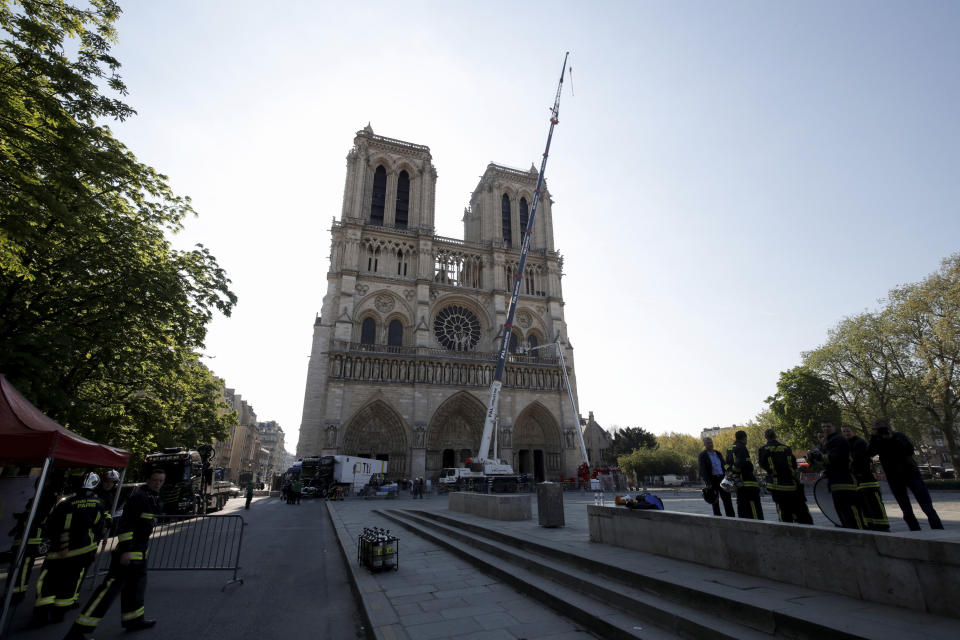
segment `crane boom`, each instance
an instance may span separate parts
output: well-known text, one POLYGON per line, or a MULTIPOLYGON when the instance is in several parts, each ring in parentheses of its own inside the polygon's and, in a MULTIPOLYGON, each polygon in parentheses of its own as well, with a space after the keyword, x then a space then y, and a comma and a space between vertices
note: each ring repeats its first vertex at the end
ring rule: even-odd
POLYGON ((558 123, 559 105, 569 52, 566 51, 554 103, 551 111, 550 126, 527 225, 523 232, 523 237, 519 262, 514 278, 512 293, 499 349, 497 362, 491 386, 483 433, 477 458, 481 461, 489 460, 491 441, 497 419, 499 399, 506 359, 526 259, 529 249, 532 230, 540 198, 554 128, 558 123))

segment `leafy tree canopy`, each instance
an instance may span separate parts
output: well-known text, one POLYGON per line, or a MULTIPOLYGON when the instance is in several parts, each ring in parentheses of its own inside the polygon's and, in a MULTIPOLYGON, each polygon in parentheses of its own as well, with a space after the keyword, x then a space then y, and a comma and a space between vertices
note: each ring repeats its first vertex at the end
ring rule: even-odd
POLYGON ((934 434, 943 437, 952 456, 954 468, 960 468, 960 252, 943 260, 938 270, 920 282, 893 288, 880 311, 844 319, 830 332, 826 343, 805 355, 805 364, 832 383, 836 400, 842 408, 845 418, 866 433, 875 418, 886 417, 898 430, 906 432, 916 439, 934 434))
POLYGON ((654 449, 657 445, 657 438, 651 433, 640 427, 627 427, 625 428, 617 428, 614 432, 611 448, 611 454, 617 456, 630 453, 638 449, 654 449))
MULTIPOLYGON (((832 421, 839 426, 841 419, 841 412, 837 403, 833 398, 833 388, 830 382, 820 377, 812 370, 806 367, 799 366, 780 374, 776 394, 766 399, 772 413, 776 418, 782 434, 788 436, 791 444, 796 447, 808 448, 819 444, 820 425, 821 421, 832 421)), ((763 443, 762 437, 757 446, 763 443)))
POLYGON ((126 119, 135 113, 117 97, 126 91, 118 72, 121 64, 109 54, 120 9, 113 0, 94 0, 79 7, 62 0, 0 0, 0 147, 0 367, 20 390, 53 418, 80 433, 114 445, 132 448, 136 455, 170 439, 189 446, 223 433, 230 418, 217 392, 218 384, 197 359, 213 312, 229 314, 236 300, 225 273, 202 245, 190 251, 174 251, 167 240, 193 212, 189 199, 172 193, 166 177, 138 161, 102 122, 126 119))

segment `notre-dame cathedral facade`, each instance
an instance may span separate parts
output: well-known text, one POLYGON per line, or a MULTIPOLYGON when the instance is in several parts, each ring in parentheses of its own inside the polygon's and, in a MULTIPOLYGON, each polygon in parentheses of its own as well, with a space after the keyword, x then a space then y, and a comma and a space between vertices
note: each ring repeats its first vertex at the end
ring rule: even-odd
MULTIPOLYGON (((489 163, 463 215, 464 240, 434 235, 436 173, 429 147, 376 135, 369 126, 358 132, 349 151, 341 217, 333 222, 327 291, 315 322, 297 456, 344 454, 389 460, 390 476, 435 478, 443 467, 456 466, 478 452, 488 397, 522 240, 539 174, 534 166, 527 172, 489 163)), ((544 183, 531 239, 501 394, 497 440, 500 457, 513 464, 515 471, 551 481, 573 476, 581 460, 574 430, 581 428, 568 399, 554 344, 561 343, 574 396, 576 391, 572 349, 567 336, 561 287, 562 257, 554 250, 552 202, 544 183)))

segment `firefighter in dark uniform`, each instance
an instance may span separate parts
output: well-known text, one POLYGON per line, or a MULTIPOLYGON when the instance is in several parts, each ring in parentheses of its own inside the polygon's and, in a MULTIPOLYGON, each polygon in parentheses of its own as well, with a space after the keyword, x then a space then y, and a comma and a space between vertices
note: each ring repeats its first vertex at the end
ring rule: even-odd
POLYGON ((737 486, 737 517, 744 518, 762 520, 764 519, 761 505, 759 484, 754 473, 754 468, 747 449, 747 435, 745 431, 740 430, 735 433, 735 442, 728 448, 726 463, 727 472, 737 486))
POLYGON ((758 450, 759 465, 767 474, 767 487, 776 505, 780 521, 788 523, 813 524, 813 520, 806 503, 802 487, 797 478, 797 464, 791 448, 779 442, 774 429, 767 429, 764 433, 767 443, 758 450))
MULTIPOLYGON (((63 483, 64 472, 61 468, 52 472, 49 480, 40 493, 40 499, 33 523, 30 528, 24 559, 17 573, 13 588, 12 603, 18 603, 24 600, 29 587, 31 573, 36 559, 42 554, 40 548, 43 543, 45 533, 44 528, 46 519, 55 505, 63 483)), ((15 514, 16 524, 9 532, 13 539, 11 550, 11 565, 7 581, 8 586, 13 576, 13 564, 20 546, 34 499, 32 497, 27 503, 22 513, 15 514)))
POLYGON ((822 462, 835 508, 843 528, 862 529, 863 527, 856 481, 851 471, 851 457, 848 443, 831 422, 823 422, 821 426, 822 442, 820 449, 811 450, 809 456, 813 460, 822 462))
POLYGON ((128 631, 136 631, 153 627, 157 621, 144 618, 144 602, 147 574, 146 566, 148 542, 157 516, 163 507, 158 493, 165 480, 165 472, 161 469, 153 469, 145 484, 133 493, 125 504, 117 531, 118 545, 113 553, 109 572, 105 580, 93 594, 64 640, 78 640, 84 638, 84 634, 93 631, 106 614, 118 593, 121 595, 121 625, 128 631))
POLYGON ((96 490, 97 495, 104 503, 107 509, 107 519, 108 517, 107 530, 109 531, 112 520, 112 511, 116 497, 116 492, 120 477, 117 471, 112 469, 101 475, 101 484, 96 490))
POLYGON ((865 440, 857 436, 851 426, 844 424, 840 429, 850 448, 853 474, 857 483, 863 524, 864 528, 877 531, 890 531, 890 526, 881 495, 878 481, 873 472, 871 457, 868 452, 868 445, 865 440))
POLYGON ((99 542, 102 538, 106 521, 106 507, 94 491, 101 481, 96 473, 88 473, 82 479, 81 488, 73 495, 60 501, 47 518, 46 534, 51 543, 37 582, 36 596, 31 627, 39 627, 51 622, 61 622, 67 610, 77 602, 79 589, 86 571, 93 562, 99 542))

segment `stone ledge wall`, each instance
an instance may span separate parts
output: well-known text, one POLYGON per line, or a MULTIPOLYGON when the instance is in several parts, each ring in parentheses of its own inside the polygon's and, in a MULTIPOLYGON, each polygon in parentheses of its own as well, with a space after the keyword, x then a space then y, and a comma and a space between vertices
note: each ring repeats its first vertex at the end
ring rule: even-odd
POLYGON ((532 518, 531 494, 482 494, 462 492, 450 492, 449 497, 449 510, 466 513, 492 519, 508 521, 527 520, 532 518))
POLYGON ((960 618, 960 542, 910 538, 896 535, 840 529, 657 511, 641 511, 589 505, 588 518, 591 541, 608 544, 853 597, 858 599, 960 618))

